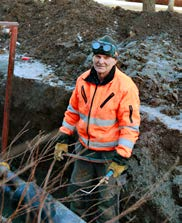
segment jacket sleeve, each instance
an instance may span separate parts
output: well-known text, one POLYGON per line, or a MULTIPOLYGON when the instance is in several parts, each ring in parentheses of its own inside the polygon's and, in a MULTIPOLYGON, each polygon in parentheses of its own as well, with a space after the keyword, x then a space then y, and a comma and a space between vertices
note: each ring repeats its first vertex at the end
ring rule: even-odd
POLYGON ((75 129, 75 127, 77 123, 80 118, 78 108, 78 100, 77 87, 77 83, 76 86, 73 92, 69 101, 69 104, 65 113, 64 119, 63 120, 62 125, 59 130, 64 133, 70 135, 72 135, 75 129))
POLYGON ((120 103, 117 116, 119 123, 119 129, 120 133, 118 142, 118 146, 116 148, 117 154, 125 158, 129 158, 131 156, 133 148, 139 135, 140 115, 139 108, 140 110, 140 104, 138 88, 136 86, 132 81, 130 85, 127 89, 123 94, 120 103))

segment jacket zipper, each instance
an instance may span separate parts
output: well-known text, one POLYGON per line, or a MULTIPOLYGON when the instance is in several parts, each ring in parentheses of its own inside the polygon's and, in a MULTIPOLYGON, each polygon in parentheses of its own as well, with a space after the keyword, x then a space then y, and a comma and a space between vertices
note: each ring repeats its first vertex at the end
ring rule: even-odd
POLYGON ((112 92, 104 101, 100 106, 100 108, 103 108, 104 106, 115 94, 112 92))
POLYGON ((97 84, 92 98, 91 105, 89 110, 88 119, 87 129, 88 141, 87 145, 89 149, 89 143, 90 137, 89 132, 89 128, 90 116, 92 108, 93 103, 97 89, 97 84))
POLYGON ((129 118, 131 123, 133 123, 132 116, 133 112, 133 108, 132 105, 129 105, 129 118))

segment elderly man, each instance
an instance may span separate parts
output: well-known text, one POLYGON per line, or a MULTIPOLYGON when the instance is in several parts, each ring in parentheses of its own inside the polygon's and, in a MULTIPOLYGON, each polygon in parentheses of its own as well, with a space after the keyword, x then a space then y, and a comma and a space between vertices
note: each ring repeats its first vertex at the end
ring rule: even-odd
POLYGON ((68 151, 68 137, 73 134, 76 128, 78 136, 78 142, 75 147, 76 152, 85 158, 85 160, 76 160, 71 178, 71 185, 69 189, 69 193, 73 198, 71 205, 71 209, 82 217, 88 220, 85 216, 88 216, 93 208, 90 206, 96 207, 94 215, 90 215, 94 221, 98 223, 105 222, 114 218, 117 214, 117 204, 116 200, 117 188, 117 179, 126 168, 128 159, 132 155, 132 151, 135 143, 138 138, 140 121, 139 108, 140 104, 138 90, 132 79, 118 69, 117 64, 118 51, 115 41, 109 36, 105 36, 92 42, 93 60, 93 67, 78 77, 75 88, 70 99, 68 107, 61 127, 60 128, 61 136, 55 147, 55 159, 59 160, 63 158, 63 153, 68 151), (100 178, 106 175, 109 170, 113 170, 113 175, 109 180, 108 184, 100 185, 94 197, 94 191, 90 198, 98 198, 91 204, 87 195, 83 193, 81 189, 90 190, 100 178))

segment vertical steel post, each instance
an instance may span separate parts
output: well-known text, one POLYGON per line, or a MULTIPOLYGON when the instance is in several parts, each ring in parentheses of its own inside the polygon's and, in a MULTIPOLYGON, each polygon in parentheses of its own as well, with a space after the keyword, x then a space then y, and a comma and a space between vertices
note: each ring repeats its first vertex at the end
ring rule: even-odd
POLYGON ((5 96, 4 111, 3 118, 2 137, 2 152, 3 154, 6 150, 8 142, 9 124, 10 103, 11 99, 12 87, 12 78, 14 70, 14 62, 16 45, 18 30, 18 23, 14 22, 0 22, 0 26, 10 28, 10 33, 11 35, 9 47, 9 56, 8 71, 6 85, 5 96))

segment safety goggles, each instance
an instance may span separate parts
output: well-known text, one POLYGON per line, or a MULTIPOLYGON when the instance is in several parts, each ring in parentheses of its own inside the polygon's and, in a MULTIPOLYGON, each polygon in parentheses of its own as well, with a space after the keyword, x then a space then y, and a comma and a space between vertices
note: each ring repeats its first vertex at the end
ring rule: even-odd
POLYGON ((102 41, 93 41, 92 44, 92 50, 94 54, 102 54, 107 55, 113 57, 117 56, 116 55, 116 47, 113 45, 109 43, 102 41))

